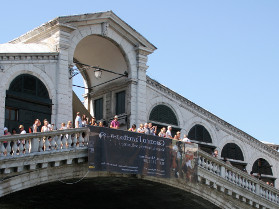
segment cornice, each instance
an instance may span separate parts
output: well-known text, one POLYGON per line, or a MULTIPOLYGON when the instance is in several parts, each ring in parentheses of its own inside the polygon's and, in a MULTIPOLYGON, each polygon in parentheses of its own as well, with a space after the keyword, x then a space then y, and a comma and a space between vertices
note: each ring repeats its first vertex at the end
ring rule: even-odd
POLYGON ((59 53, 55 52, 53 53, 0 53, 0 61, 4 61, 2 62, 8 61, 6 62, 15 61, 21 61, 38 60, 58 60, 59 53))
POLYGON ((247 143, 254 147, 258 149, 260 147, 262 152, 263 150, 267 151, 267 153, 266 154, 273 158, 274 158, 278 159, 279 155, 277 151, 248 134, 232 125, 220 118, 206 110, 189 100, 170 89, 156 81, 147 76, 146 83, 159 91, 180 102, 183 103, 184 107, 193 111, 190 111, 200 115, 205 119, 214 122, 230 132, 232 132, 235 137, 241 140, 245 139, 247 143))
MULTIPOLYGON (((58 17, 36 28, 9 42, 10 43, 35 43, 41 40, 50 36, 54 33, 60 30, 65 32, 70 33, 75 30, 79 27, 97 24, 108 25, 115 31, 120 34, 132 43, 136 45, 139 43, 143 46, 147 48, 151 53, 157 49, 153 44, 152 44, 144 37, 124 21, 121 19, 111 11, 106 11, 108 12, 103 12, 87 14, 67 16, 58 17)), ((105 33, 102 35, 106 35, 105 33)))

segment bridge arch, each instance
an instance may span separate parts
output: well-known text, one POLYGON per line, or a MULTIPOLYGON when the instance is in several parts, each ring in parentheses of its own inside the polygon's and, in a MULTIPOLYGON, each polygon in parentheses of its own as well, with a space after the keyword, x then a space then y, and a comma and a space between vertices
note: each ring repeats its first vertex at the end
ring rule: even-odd
MULTIPOLYGON (((0 193, 0 198, 8 194, 44 184, 60 181, 61 182, 72 182, 75 178, 75 182, 85 177, 86 178, 111 177, 122 177, 131 178, 131 175, 115 173, 107 172, 87 172, 88 167, 88 163, 79 163, 81 164, 66 165, 58 167, 51 167, 43 169, 38 169, 31 172, 25 173, 6 179, 2 183, 0 193)), ((204 184, 193 184, 175 180, 166 179, 139 175, 137 178, 145 180, 158 183, 180 189, 184 191, 188 192, 195 196, 196 202, 200 198, 202 198, 221 208, 224 206, 227 208, 234 208, 234 204, 224 198, 216 198, 216 194, 204 184)), ((135 176, 132 177, 135 178, 135 176)))

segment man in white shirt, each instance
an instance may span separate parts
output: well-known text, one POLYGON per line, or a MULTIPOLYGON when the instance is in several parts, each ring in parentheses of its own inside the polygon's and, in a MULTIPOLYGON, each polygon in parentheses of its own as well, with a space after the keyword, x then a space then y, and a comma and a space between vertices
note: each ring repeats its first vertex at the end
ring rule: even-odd
POLYGON ((22 125, 19 126, 20 132, 20 134, 26 134, 26 131, 24 130, 24 126, 22 125))
POLYGON ((166 138, 170 138, 173 139, 172 134, 171 132, 172 128, 171 126, 168 126, 168 129, 166 133, 166 138))

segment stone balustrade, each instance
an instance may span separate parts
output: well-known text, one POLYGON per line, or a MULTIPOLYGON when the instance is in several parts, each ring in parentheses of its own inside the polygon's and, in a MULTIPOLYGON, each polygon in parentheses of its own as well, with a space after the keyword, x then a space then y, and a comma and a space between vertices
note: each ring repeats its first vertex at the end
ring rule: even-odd
POLYGON ((255 199, 255 195, 273 203, 279 208, 279 190, 252 176, 245 172, 225 163, 221 160, 214 157, 200 150, 199 155, 198 163, 199 169, 198 176, 199 174, 199 181, 203 181, 209 186, 220 191, 232 196, 257 208, 270 208, 259 204, 259 199, 255 199), (206 170, 210 175, 201 175, 201 170, 206 170), (226 184, 221 180, 225 180, 231 184, 226 184))
MULTIPOLYGON (((10 179, 10 177, 17 177, 20 172, 23 176, 31 171, 43 171, 43 167, 51 169, 65 165, 71 165, 75 163, 82 163, 87 160, 88 154, 89 128, 79 128, 77 129, 69 129, 49 132, 26 134, 22 135, 4 136, 0 137, 0 179, 10 179)), ((223 161, 212 156, 200 150, 198 157, 198 180, 201 185, 205 184, 213 193, 212 188, 216 193, 214 194, 222 193, 236 200, 241 204, 247 205, 247 208, 254 207, 255 208, 279 208, 279 190, 236 168, 223 162, 223 161)), ((15 187, 12 191, 20 190, 20 185, 15 182, 15 187)), ((11 188, 7 184, 7 193, 11 188)), ((246 208, 243 205, 239 208, 246 208)))
POLYGON ((88 128, 80 128, 76 129, 68 129, 48 132, 44 132, 28 134, 20 134, 8 136, 4 136, 0 137, 0 158, 11 157, 16 157, 26 155, 37 152, 63 151, 64 150, 79 147, 87 146, 88 140, 88 128))

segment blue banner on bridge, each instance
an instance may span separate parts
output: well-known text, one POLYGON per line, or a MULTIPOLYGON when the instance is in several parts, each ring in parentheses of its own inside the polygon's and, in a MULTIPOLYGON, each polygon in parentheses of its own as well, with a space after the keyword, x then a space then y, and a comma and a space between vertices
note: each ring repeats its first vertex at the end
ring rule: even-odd
POLYGON ((88 145, 89 154, 88 152, 89 170, 92 171, 106 171, 123 173, 138 174, 167 178, 174 177, 179 178, 186 178, 191 181, 196 181, 197 165, 197 145, 193 144, 186 144, 179 141, 175 141, 167 138, 163 138, 156 136, 106 128, 100 127, 90 126, 89 147, 88 145))

